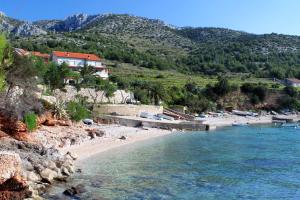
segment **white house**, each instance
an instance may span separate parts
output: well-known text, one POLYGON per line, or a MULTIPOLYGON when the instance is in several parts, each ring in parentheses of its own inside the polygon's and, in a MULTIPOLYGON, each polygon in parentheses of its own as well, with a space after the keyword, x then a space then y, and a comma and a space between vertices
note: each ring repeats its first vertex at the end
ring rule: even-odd
POLYGON ((109 75, 108 74, 108 70, 105 65, 101 62, 101 59, 97 56, 93 54, 89 54, 79 53, 69 52, 53 51, 51 57, 52 61, 60 65, 60 64, 65 63, 71 68, 74 70, 78 70, 78 71, 85 66, 85 65, 94 67, 97 71, 95 75, 96 75, 104 79, 107 79, 109 75))
POLYGON ((285 81, 286 85, 294 87, 300 87, 300 80, 299 79, 291 78, 287 78, 289 79, 285 79, 285 81))

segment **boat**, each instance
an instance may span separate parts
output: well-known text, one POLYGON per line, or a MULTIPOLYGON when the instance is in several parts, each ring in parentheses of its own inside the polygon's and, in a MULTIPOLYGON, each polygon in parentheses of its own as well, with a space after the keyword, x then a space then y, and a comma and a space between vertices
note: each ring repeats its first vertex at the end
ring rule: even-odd
POLYGON ((172 121, 176 120, 172 117, 162 114, 158 114, 156 115, 155 115, 156 117, 166 120, 172 121))
POLYGON ((245 111, 233 110, 232 113, 239 116, 243 116, 245 117, 248 116, 257 117, 260 115, 258 113, 245 111))
POLYGON ((154 119, 154 115, 150 113, 146 112, 141 112, 140 115, 141 118, 152 119, 154 119))
POLYGON ((281 127, 286 128, 300 128, 299 124, 285 123, 286 124, 282 124, 281 127))
POLYGON ((232 122, 232 126, 247 126, 249 124, 243 123, 234 122, 233 124, 232 122))

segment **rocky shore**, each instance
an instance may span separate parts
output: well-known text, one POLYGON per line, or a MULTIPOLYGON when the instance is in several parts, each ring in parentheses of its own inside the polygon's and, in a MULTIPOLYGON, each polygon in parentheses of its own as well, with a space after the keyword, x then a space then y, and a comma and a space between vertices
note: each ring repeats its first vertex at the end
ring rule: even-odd
MULTIPOLYGON (((19 199, 42 199, 41 194, 45 193, 52 183, 67 182, 68 177, 75 173, 76 169, 74 164, 76 159, 83 159, 100 152, 124 145, 154 137, 160 136, 171 132, 166 130, 157 130, 129 127, 123 127, 119 125, 106 125, 100 124, 90 125, 86 125, 82 123, 73 123, 54 119, 51 114, 46 114, 38 118, 39 128, 33 132, 28 132, 25 125, 21 122, 17 122, 17 125, 10 126, 0 118, 0 123, 3 124, 1 130, 6 130, 6 132, 0 131, 0 200, 19 199)), ((78 193, 83 187, 72 186, 72 187, 66 188, 65 195, 70 195, 78 193)))
POLYGON ((0 151, 0 199, 22 199, 31 197, 38 200, 38 194, 54 181, 63 181, 72 173, 74 173, 74 157, 69 154, 62 155, 56 148, 47 148, 42 145, 19 141, 9 138, 1 138, 0 149, 6 151, 0 151))
MULTIPOLYGON (((16 200, 29 198, 34 199, 40 199, 39 194, 45 190, 49 185, 56 181, 66 181, 67 177, 75 172, 74 163, 76 157, 70 153, 61 153, 56 146, 55 143, 51 144, 52 141, 46 144, 37 134, 39 131, 32 133, 28 132, 25 124, 19 121, 6 120, 4 117, 0 117, 1 130, 0 133, 0 200, 8 200, 12 199, 16 200)), ((65 122, 54 119, 51 114, 47 114, 47 116, 42 116, 38 119, 40 127, 54 126, 65 127, 70 126, 69 122, 65 122)), ((44 139, 47 140, 48 135, 44 135, 44 139)))

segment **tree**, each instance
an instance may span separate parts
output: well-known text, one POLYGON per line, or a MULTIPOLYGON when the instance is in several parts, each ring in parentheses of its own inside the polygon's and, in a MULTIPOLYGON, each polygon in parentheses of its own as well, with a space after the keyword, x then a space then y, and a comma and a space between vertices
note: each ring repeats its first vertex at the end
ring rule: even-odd
POLYGON ((250 99, 253 105, 260 103, 258 102, 263 102, 265 99, 267 94, 267 90, 266 86, 259 84, 248 83, 244 83, 241 87, 241 91, 247 95, 250 99))
POLYGON ((67 111, 71 119, 75 121, 79 121, 90 116, 90 113, 88 109, 80 102, 74 101, 72 101, 67 104, 67 111))
POLYGON ((70 72, 70 69, 69 69, 67 64, 65 63, 61 64, 63 65, 58 65, 54 63, 50 63, 47 71, 44 76, 44 80, 46 84, 48 84, 51 90, 60 89, 64 88, 65 84, 65 80, 67 76, 70 72))
POLYGON ((11 113, 11 117, 15 117, 21 120, 25 114, 30 112, 39 113, 41 112, 43 107, 40 102, 36 97, 37 87, 37 80, 36 78, 37 74, 36 69, 33 62, 31 58, 25 57, 15 56, 13 62, 6 72, 6 81, 8 88, 5 97, 5 109, 11 113))
POLYGON ((295 88, 291 86, 288 86, 284 88, 284 92, 291 97, 298 97, 299 93, 295 88))
POLYGON ((95 76, 93 75, 97 72, 94 68, 94 67, 86 65, 84 65, 84 66, 80 71, 81 78, 84 80, 82 81, 84 81, 91 77, 91 76, 95 76))
POLYGON ((150 84, 147 89, 148 89, 150 97, 151 100, 152 98, 152 102, 156 105, 159 105, 161 99, 162 100, 168 100, 168 96, 166 91, 164 87, 161 84, 154 82, 150 84))
POLYGON ((110 103, 110 98, 113 96, 117 89, 117 86, 114 84, 108 81, 105 81, 103 85, 101 86, 101 90, 105 93, 103 93, 104 95, 108 100, 110 103))
POLYGON ((13 56, 11 48, 4 35, 2 34, 0 34, 0 91, 3 91, 5 87, 5 75, 6 71, 11 64, 12 64, 13 60, 13 56))
POLYGON ((226 77, 220 76, 219 75, 218 80, 217 84, 214 86, 214 90, 215 92, 218 96, 224 96, 230 92, 232 87, 231 86, 229 83, 228 79, 226 77))
POLYGON ((43 59, 38 57, 33 57, 34 67, 35 67, 36 73, 39 76, 37 77, 43 78, 48 70, 48 66, 47 65, 43 59))

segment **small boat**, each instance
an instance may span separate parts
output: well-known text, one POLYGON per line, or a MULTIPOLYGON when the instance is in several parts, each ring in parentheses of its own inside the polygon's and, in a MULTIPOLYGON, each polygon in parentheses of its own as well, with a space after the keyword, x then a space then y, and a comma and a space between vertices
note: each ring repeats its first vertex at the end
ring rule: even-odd
POLYGON ((286 124, 282 124, 281 127, 286 128, 300 128, 299 124, 290 124, 292 123, 288 124, 290 123, 284 123, 286 124))
POLYGON ((235 122, 231 124, 233 125, 231 126, 247 126, 249 124, 235 122))
POLYGON ((164 114, 156 114, 158 115, 154 115, 158 118, 163 119, 171 121, 172 121, 176 120, 172 117, 168 116, 164 114))

